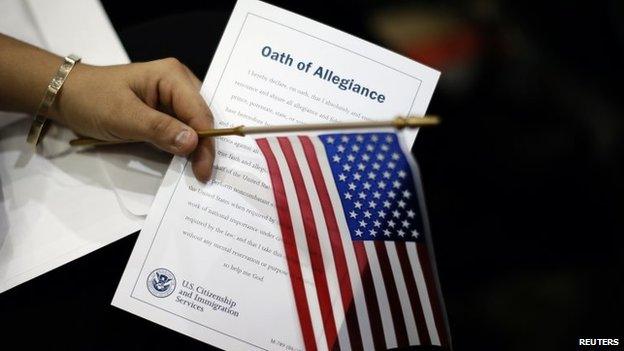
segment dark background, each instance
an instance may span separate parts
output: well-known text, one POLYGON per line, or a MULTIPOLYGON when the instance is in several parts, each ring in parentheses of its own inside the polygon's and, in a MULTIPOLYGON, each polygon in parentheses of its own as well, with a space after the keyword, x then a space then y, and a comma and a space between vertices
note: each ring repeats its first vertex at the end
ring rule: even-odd
MULTIPOLYGON (((624 101, 620 86, 624 76, 624 4, 619 1, 539 4, 493 1, 412 2, 364 1, 270 2, 402 53, 442 71, 442 76, 428 111, 444 118, 442 126, 421 131, 413 149, 421 167, 436 250, 438 268, 456 350, 577 350, 578 338, 618 338, 624 344, 623 289, 624 245, 623 164, 624 101)), ((0 295, 0 328, 4 346, 18 341, 20 348, 95 350, 142 350, 205 349, 209 346, 110 306, 111 299, 137 237, 137 233, 0 295)), ((133 62, 175 56, 188 65, 202 79, 234 3, 227 1, 121 2, 102 1, 133 62)))

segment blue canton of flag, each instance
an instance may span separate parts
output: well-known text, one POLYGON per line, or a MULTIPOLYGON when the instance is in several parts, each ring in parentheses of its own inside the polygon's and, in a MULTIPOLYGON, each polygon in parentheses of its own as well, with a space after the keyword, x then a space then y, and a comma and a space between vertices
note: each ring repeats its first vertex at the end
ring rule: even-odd
POLYGON ((411 167, 395 133, 363 133, 361 134, 337 134, 321 135, 320 138, 325 146, 350 232, 353 240, 392 240, 415 241, 422 239, 423 223, 411 167))

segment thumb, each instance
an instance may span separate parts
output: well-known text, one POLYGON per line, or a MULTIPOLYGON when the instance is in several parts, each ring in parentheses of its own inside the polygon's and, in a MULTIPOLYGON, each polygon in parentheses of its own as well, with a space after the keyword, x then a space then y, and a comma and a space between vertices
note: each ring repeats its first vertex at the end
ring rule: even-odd
POLYGON ((137 98, 128 110, 130 118, 124 123, 120 123, 119 130, 113 132, 122 138, 127 139, 146 141, 151 143, 163 150, 173 154, 182 156, 190 154, 196 147, 198 142, 198 137, 195 131, 189 126, 174 117, 153 109, 137 98))

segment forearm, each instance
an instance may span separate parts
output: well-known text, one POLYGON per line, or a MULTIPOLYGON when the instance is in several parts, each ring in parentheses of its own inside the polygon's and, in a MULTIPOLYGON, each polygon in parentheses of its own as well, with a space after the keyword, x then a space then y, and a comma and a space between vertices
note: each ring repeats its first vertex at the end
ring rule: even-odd
POLYGON ((34 113, 37 108, 52 77, 63 61, 63 59, 46 51, 4 35, 0 34, 0 110, 34 113))

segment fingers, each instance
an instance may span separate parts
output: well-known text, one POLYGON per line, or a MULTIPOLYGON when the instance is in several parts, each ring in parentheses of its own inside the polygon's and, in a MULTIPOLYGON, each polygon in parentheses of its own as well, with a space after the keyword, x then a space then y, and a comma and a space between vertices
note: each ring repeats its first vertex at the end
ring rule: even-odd
POLYGON ((122 123, 115 123, 109 128, 112 133, 119 138, 124 139, 146 141, 151 143, 163 150, 177 155, 184 156, 190 154, 197 146, 198 138, 196 133, 193 128, 177 119, 166 114, 151 108, 138 98, 135 97, 123 107, 129 117, 122 123))
MULTIPOLYGON (((163 99, 162 103, 170 108, 178 119, 185 123, 197 131, 205 130, 213 128, 213 116, 207 104, 199 92, 201 83, 188 68, 180 63, 176 60, 168 60, 167 64, 171 66, 169 69, 170 74, 164 78, 159 85, 159 96, 163 99)), ((198 141, 197 147, 194 152, 192 158, 192 169, 197 179, 203 182, 207 181, 211 176, 215 152, 213 138, 203 138, 198 141)))
POLYGON ((183 65, 188 77, 193 83, 195 87, 198 91, 201 89, 201 82, 187 66, 183 65))
POLYGON ((214 160, 215 156, 215 151, 214 144, 212 138, 201 138, 192 156, 192 169, 195 176, 199 181, 203 182, 207 182, 210 178, 212 173, 214 160))
POLYGON ((158 86, 160 103, 173 111, 176 117, 190 126, 199 130, 212 128, 212 123, 213 119, 212 114, 208 106, 199 92, 201 84, 188 68, 175 59, 165 59, 163 63, 167 66, 165 70, 166 74, 160 80, 158 86))

